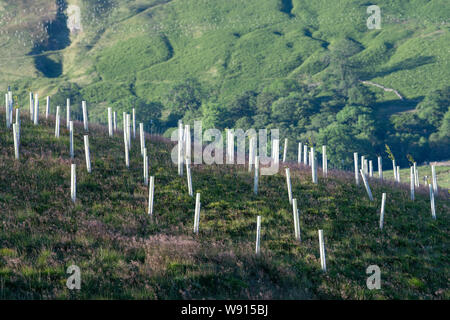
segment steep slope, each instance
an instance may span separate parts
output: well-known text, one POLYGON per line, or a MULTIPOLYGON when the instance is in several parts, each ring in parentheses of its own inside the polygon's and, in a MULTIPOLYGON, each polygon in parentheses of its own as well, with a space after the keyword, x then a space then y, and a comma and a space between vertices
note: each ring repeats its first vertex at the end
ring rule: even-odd
POLYGON ((382 30, 370 30, 366 27, 367 3, 361 0, 349 0, 330 3, 329 1, 305 1, 257 0, 243 1, 153 0, 141 1, 107 0, 98 1, 82 0, 68 0, 13 1, 1 0, 3 28, 1 37, 3 57, 4 72, 0 78, 0 85, 4 86, 14 80, 28 77, 38 81, 26 84, 34 89, 46 88, 50 91, 59 86, 62 80, 77 82, 84 86, 105 80, 125 85, 133 82, 138 96, 148 101, 159 101, 170 85, 190 76, 204 81, 206 85, 220 88, 220 99, 225 100, 245 90, 256 89, 274 79, 293 78, 317 74, 326 66, 321 61, 330 43, 343 38, 351 38, 361 43, 363 49, 358 58, 366 70, 365 78, 396 89, 410 99, 422 96, 450 77, 448 65, 449 5, 447 1, 381 1, 377 3, 382 9, 382 30), (57 53, 50 52, 45 56, 62 64, 61 76, 56 80, 47 77, 27 54, 33 51, 40 38, 52 37, 45 26, 47 21, 56 21, 60 9, 64 15, 68 4, 80 6, 83 31, 71 35, 72 46, 57 53), (141 44, 132 50, 126 49, 136 42, 141 44), (114 55, 112 64, 104 63, 114 55), (33 29, 34 35, 29 32, 38 24, 43 27, 33 29))
POLYGON ((261 177, 259 195, 252 193, 253 176, 243 166, 193 166, 193 191, 201 193, 200 235, 192 234, 195 200, 189 197, 185 177, 179 177, 170 159, 172 145, 158 136, 146 136, 150 162, 150 175, 155 176, 155 214, 152 219, 146 212, 148 189, 143 185, 141 156, 137 139, 132 141, 130 168, 125 167, 122 135, 119 131, 110 139, 104 127, 91 125, 89 133, 91 146, 92 174, 87 174, 83 151, 83 131, 81 122, 75 124, 75 162, 77 166, 77 200, 75 204, 70 200, 70 162, 68 132, 62 125, 60 139, 54 138, 54 120, 41 120, 39 126, 31 125, 24 111, 22 118, 20 161, 14 160, 12 132, 4 127, 4 112, 0 114, 0 219, 0 299, 100 298, 115 299, 153 299, 224 298, 228 299, 295 298, 373 299, 402 298, 449 299, 447 250, 448 246, 450 203, 448 193, 442 190, 436 200, 437 220, 431 218, 427 189, 418 189, 416 202, 409 201, 408 186, 369 179, 375 201, 370 203, 362 185, 356 187, 352 173, 332 171, 326 179, 319 174, 319 185, 312 184, 309 169, 290 163, 294 197, 298 199, 302 242, 295 241, 291 206, 288 201, 285 178, 282 173, 261 177), (366 286, 366 267, 377 264, 381 269, 381 290, 368 290, 366 286), (68 291, 66 269, 73 264, 81 268, 81 291, 68 291), (327 259, 327 273, 321 272, 317 229, 324 229, 327 259), (261 256, 255 256, 254 249, 257 215, 262 215, 261 256), (382 232, 378 227, 381 192, 387 192, 385 224, 382 232))

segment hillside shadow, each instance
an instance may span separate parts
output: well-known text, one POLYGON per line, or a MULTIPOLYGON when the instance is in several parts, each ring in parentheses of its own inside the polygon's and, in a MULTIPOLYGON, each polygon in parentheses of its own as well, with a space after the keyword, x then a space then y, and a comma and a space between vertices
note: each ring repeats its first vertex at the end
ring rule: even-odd
POLYGON ((38 56, 34 58, 34 62, 36 69, 37 69, 45 75, 45 77, 50 78, 55 78, 59 77, 62 73, 63 70, 62 63, 63 62, 55 61, 44 55, 45 56, 38 56))
POLYGON ((40 71, 45 77, 52 78, 58 77, 62 74, 63 70, 62 60, 58 61, 53 60, 46 56, 45 53, 51 51, 61 50, 71 45, 70 36, 70 31, 67 26, 67 15, 64 13, 67 8, 67 4, 65 0, 58 0, 57 3, 58 8, 56 16, 54 20, 49 21, 44 24, 44 27, 47 31, 48 39, 44 42, 35 43, 34 46, 29 55, 37 55, 34 58, 34 62, 36 69, 40 71))
POLYGON ((368 72, 364 74, 364 78, 369 79, 379 77, 383 77, 398 71, 407 70, 411 70, 424 65, 430 64, 436 62, 436 58, 433 56, 420 56, 422 57, 409 58, 397 63, 393 66, 380 71, 374 72, 368 72))
POLYGON ((309 29, 305 28, 303 31, 303 33, 305 36, 317 41, 319 41, 321 43, 321 47, 327 49, 330 43, 322 39, 321 39, 314 37, 309 29))
POLYGON ((292 12, 293 8, 293 4, 292 0, 281 0, 280 9, 280 11, 287 14, 290 18, 294 17, 294 15, 292 12))
POLYGON ((375 103, 373 106, 374 111, 376 112, 378 116, 383 118, 385 117, 389 117, 394 114, 399 112, 410 111, 415 109, 418 104, 422 101, 424 97, 422 96, 417 98, 409 100, 407 99, 402 100, 398 99, 391 100, 375 103))
POLYGON ((391 116, 402 112, 409 112, 415 110, 416 106, 424 99, 424 95, 419 97, 411 100, 406 99, 402 100, 397 99, 380 102, 374 104, 373 107, 374 112, 377 119, 377 124, 376 133, 379 138, 383 140, 386 139, 387 135, 391 132, 395 131, 391 122, 390 119, 391 116))

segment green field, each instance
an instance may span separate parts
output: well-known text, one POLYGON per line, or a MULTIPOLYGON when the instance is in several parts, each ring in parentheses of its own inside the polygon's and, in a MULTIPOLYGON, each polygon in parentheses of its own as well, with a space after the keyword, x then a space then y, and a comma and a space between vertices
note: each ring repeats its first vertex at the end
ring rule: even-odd
MULTIPOLYGON (((435 168, 436 172, 436 175, 439 187, 447 189, 450 189, 450 165, 445 165, 439 166, 438 164, 435 168)), ((431 182, 431 166, 427 165, 428 166, 418 166, 420 184, 424 185, 424 181, 425 177, 428 177, 428 181, 431 182)), ((409 183, 410 179, 410 168, 400 169, 400 178, 401 182, 409 183)), ((388 179, 394 180, 392 170, 382 172, 384 176, 388 179)), ((374 175, 377 176, 377 174, 374 175)))
POLYGON ((193 167, 194 192, 201 192, 200 234, 193 235, 195 199, 188 196, 186 178, 178 176, 176 167, 170 160, 171 144, 157 136, 146 136, 150 165, 150 175, 155 176, 155 209, 153 219, 147 213, 148 188, 143 185, 141 158, 138 139, 132 141, 130 168, 125 167, 122 133, 118 131, 114 138, 109 138, 106 128, 91 124, 89 133, 91 146, 92 174, 87 173, 84 159, 82 123, 75 123, 75 162, 77 166, 77 200, 75 204, 70 200, 70 162, 68 133, 64 125, 59 139, 54 138, 54 120, 41 120, 39 126, 31 125, 24 111, 22 118, 20 161, 14 159, 12 131, 5 128, 4 120, 0 125, 0 299, 450 299, 448 280, 450 274, 447 260, 450 206, 449 195, 442 192, 436 198, 437 220, 432 220, 427 190, 418 190, 414 202, 410 201, 408 188, 372 179, 370 183, 375 200, 370 202, 362 184, 356 187, 352 172, 333 171, 324 179, 319 171, 319 184, 313 185, 310 170, 290 163, 294 198, 298 199, 300 214, 301 242, 294 240, 292 209, 289 204, 283 170, 278 175, 261 177, 259 195, 253 195, 253 177, 244 166, 216 165, 197 165, 193 167), (74 263, 81 268, 81 290, 69 291, 66 286, 67 268, 74 263), (366 268, 377 264, 381 270, 381 290, 369 290, 366 286, 366 268), (327 255, 327 273, 321 272, 317 231, 323 228, 327 255), (255 256, 256 218, 262 216, 261 255, 255 256), (378 226, 381 195, 387 193, 385 224, 382 232, 378 226))
MULTIPOLYGON (((49 63, 62 61, 62 74, 56 78, 46 77, 29 54, 40 39, 48 35, 38 30, 30 30, 33 23, 50 19, 57 9, 55 1, 45 0, 33 1, 31 6, 25 10, 30 1, 24 0, 20 2, 1 0, 0 13, 4 25, 9 27, 0 37, 4 44, 0 49, 3 63, 0 84, 3 88, 16 79, 21 88, 47 94, 53 92, 66 81, 89 87, 107 81, 127 88, 130 96, 136 96, 147 101, 159 101, 171 86, 190 77, 198 79, 205 87, 213 89, 211 98, 226 102, 246 90, 255 90, 278 79, 301 79, 307 76, 313 81, 319 81, 324 67, 320 61, 335 42, 347 37, 361 44, 361 50, 353 59, 360 64, 365 78, 398 90, 409 99, 425 96, 430 90, 439 88, 444 79, 450 79, 448 64, 449 22, 449 6, 447 1, 381 1, 377 3, 382 9, 383 20, 382 30, 367 30, 366 2, 359 0, 349 0, 332 3, 324 0, 311 2, 293 0, 290 14, 285 13, 279 0, 220 1, 178 0, 104 0, 100 1, 82 0, 68 0, 67 5, 79 5, 82 11, 83 32, 69 36, 70 45, 61 45, 48 51, 49 63), (11 32, 17 32, 21 37, 11 37, 11 32), (48 9, 36 13, 40 7, 48 9)), ((97 88, 99 94, 108 96, 111 103, 119 103, 109 88, 97 88)), ((374 88, 382 101, 395 99, 393 94, 374 88)))

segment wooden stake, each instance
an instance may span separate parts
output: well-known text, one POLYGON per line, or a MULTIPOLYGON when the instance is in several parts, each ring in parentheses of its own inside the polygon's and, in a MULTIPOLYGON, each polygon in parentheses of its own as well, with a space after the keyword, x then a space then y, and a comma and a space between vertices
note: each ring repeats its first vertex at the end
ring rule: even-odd
POLYGON ((415 199, 415 182, 414 169, 412 166, 410 169, 410 184, 411 200, 414 201, 415 199))
POLYGON ((380 215, 380 220, 379 225, 381 231, 383 228, 384 221, 385 207, 386 197, 386 193, 382 193, 382 199, 380 215))
POLYGON ((372 179, 373 175, 373 163, 371 159, 369 162, 369 177, 371 177, 372 179))
POLYGON ((114 133, 117 129, 117 114, 114 110, 113 115, 113 127, 114 133))
POLYGON ((373 201, 373 198, 371 190, 366 178, 366 177, 362 169, 360 169, 360 171, 365 187, 370 200, 371 201, 373 201))
POLYGON ((257 216, 257 223, 256 240, 256 254, 257 256, 260 252, 260 238, 261 220, 261 216, 257 216))
POLYGON ((319 240, 320 253, 321 263, 321 268, 323 272, 325 272, 327 271, 326 266, 326 257, 324 240, 323 235, 323 230, 318 230, 319 240))

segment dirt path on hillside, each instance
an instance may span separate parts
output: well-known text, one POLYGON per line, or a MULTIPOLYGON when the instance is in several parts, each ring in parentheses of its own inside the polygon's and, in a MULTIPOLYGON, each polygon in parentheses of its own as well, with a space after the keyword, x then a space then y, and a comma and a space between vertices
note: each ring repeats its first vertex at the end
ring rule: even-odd
POLYGON ((396 94, 399 99, 404 100, 404 98, 397 90, 390 88, 385 87, 379 84, 369 81, 362 81, 360 80, 363 84, 375 86, 382 89, 386 92, 394 92, 394 94, 396 94))

